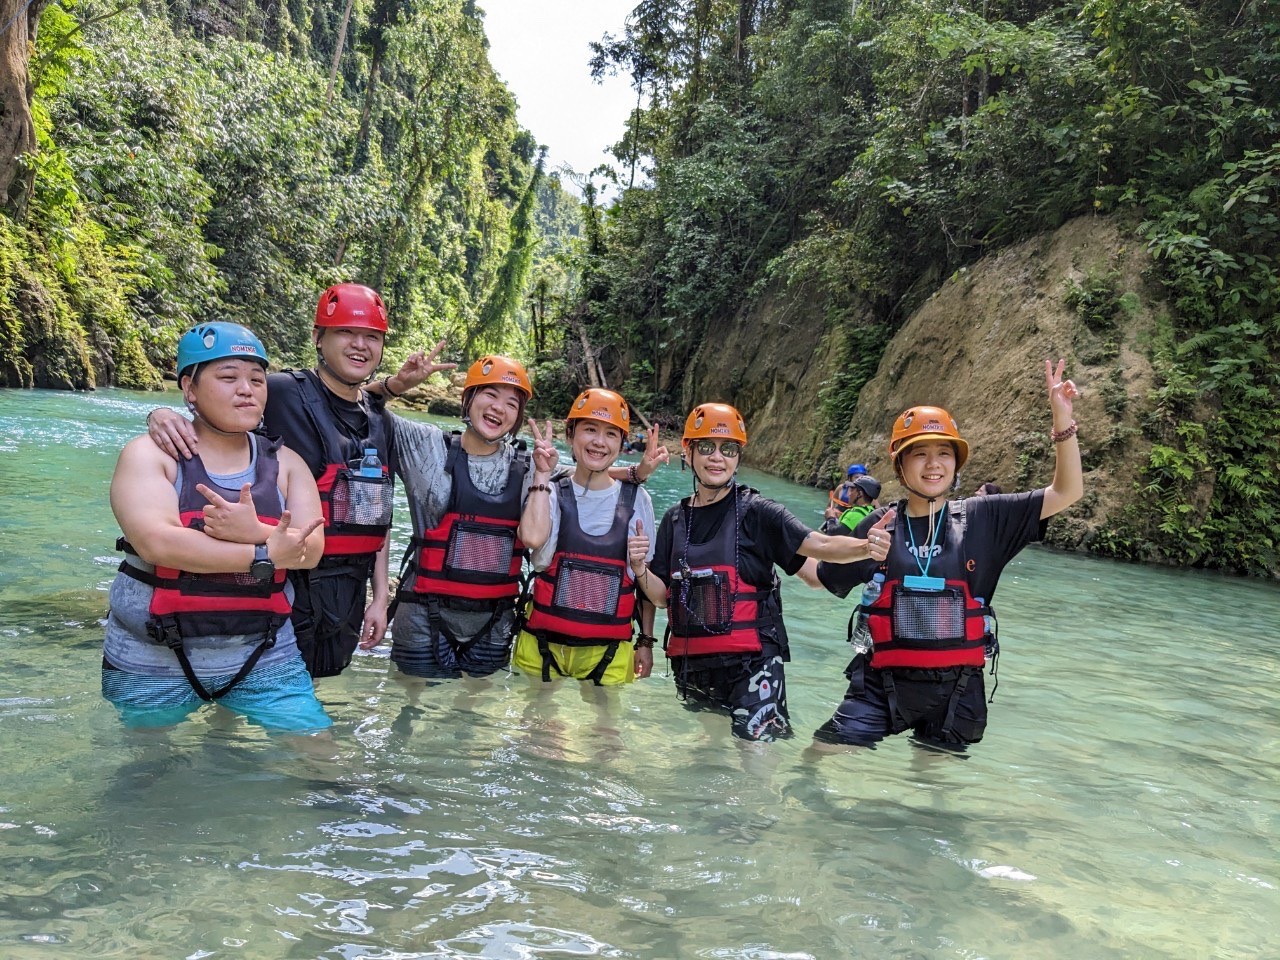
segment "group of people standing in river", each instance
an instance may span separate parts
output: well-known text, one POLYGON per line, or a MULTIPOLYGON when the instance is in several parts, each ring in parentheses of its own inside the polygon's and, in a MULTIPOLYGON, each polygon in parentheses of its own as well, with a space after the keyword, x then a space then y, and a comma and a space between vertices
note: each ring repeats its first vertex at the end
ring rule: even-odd
POLYGON ((358 284, 338 284, 320 296, 313 331, 315 368, 269 374, 266 350, 254 333, 231 323, 198 324, 178 342, 177 375, 191 421, 164 407, 148 415, 148 432, 124 447, 110 489, 126 557, 112 586, 103 655, 103 691, 129 724, 170 725, 207 701, 218 701, 269 729, 310 733, 330 726, 312 680, 341 673, 358 647, 372 648, 392 629, 391 661, 405 676, 439 679, 489 675, 508 666, 546 682, 564 677, 608 687, 651 675, 655 608, 667 609, 666 653, 678 695, 689 706, 726 712, 735 736, 760 742, 791 735, 784 667, 789 658, 777 569, 842 596, 879 573, 884 587, 862 612, 873 642, 850 663, 845 700, 814 736, 821 741, 866 746, 906 729, 928 745, 959 750, 981 738, 987 714, 982 678, 985 627, 1000 571, 1022 547, 1042 536, 1045 520, 1080 498, 1083 483, 1071 405, 1078 392, 1059 364, 1044 366, 1057 462, 1051 486, 1027 493, 948 501, 970 451, 954 419, 940 407, 914 406, 897 417, 888 451, 906 498, 820 532, 736 479, 748 431, 736 408, 724 402, 699 403, 685 418, 680 457, 692 472, 694 490, 657 520, 643 481, 670 457, 653 430, 636 466, 616 463, 632 431, 632 409, 618 392, 592 387, 576 397, 564 421, 573 469, 561 470, 551 422, 527 421, 532 444, 517 440, 534 390, 524 366, 508 357, 484 356, 468 366, 462 396, 461 432, 391 415, 385 401, 456 365, 436 361, 444 345, 411 356, 395 374, 375 380, 389 323, 379 294, 358 284), (393 598, 388 569, 393 475, 405 484, 413 533, 393 598))

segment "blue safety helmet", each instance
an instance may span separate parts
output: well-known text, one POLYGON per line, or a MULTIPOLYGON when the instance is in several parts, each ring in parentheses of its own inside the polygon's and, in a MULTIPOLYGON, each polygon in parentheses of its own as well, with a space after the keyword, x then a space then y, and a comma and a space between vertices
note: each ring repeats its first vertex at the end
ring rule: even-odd
POLYGON ((183 334, 178 343, 177 356, 177 368, 179 380, 199 364, 230 357, 257 361, 265 368, 269 365, 266 351, 260 339, 248 329, 240 325, 228 322, 212 322, 199 324, 183 334))
POLYGON ((868 471, 865 465, 860 463, 854 463, 849 466, 847 472, 847 476, 853 476, 866 475, 868 471))

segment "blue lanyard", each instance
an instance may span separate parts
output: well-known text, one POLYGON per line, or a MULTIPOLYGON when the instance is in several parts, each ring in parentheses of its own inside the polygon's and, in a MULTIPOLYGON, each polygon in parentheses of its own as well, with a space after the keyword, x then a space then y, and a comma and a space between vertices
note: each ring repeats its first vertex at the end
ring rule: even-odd
POLYGON ((906 516, 906 524, 914 558, 921 575, 926 578, 934 553, 933 548, 936 544, 946 517, 946 509, 945 504, 940 517, 940 522, 936 524, 929 545, 930 549, 923 563, 921 561, 914 535, 910 517, 906 516))

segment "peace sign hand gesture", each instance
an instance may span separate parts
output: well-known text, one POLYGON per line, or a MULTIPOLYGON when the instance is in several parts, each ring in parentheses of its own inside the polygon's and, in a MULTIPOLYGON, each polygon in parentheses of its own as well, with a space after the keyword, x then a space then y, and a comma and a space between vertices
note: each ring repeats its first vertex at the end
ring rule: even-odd
POLYGON ((1056 367, 1047 358, 1044 363, 1046 382, 1053 418, 1053 428, 1055 432, 1061 432, 1068 429, 1073 421, 1073 400, 1080 396, 1080 391, 1072 380, 1064 380, 1065 358, 1058 360, 1056 367))
POLYGON ((397 393, 403 393, 417 386, 434 374, 456 368, 458 364, 450 362, 437 363, 437 357, 444 348, 447 341, 441 339, 429 353, 418 351, 412 354, 406 359, 397 373, 390 378, 396 381, 394 388, 397 393))
POLYGON ((659 443, 659 427, 655 424, 648 430, 644 454, 636 468, 636 477, 642 482, 652 475, 660 464, 670 463, 670 454, 666 446, 659 443))
POLYGON ((541 431, 536 420, 530 418, 528 422, 530 432, 534 441, 533 458, 536 482, 546 482, 559 464, 559 455, 553 443, 554 432, 552 420, 546 421, 545 427, 541 431))

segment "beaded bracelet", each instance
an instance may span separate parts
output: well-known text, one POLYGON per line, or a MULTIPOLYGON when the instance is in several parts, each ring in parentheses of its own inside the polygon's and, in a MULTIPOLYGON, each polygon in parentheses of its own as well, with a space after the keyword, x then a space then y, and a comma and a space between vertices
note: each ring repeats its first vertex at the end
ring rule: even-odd
POLYGON ((529 492, 544 491, 550 493, 552 488, 547 484, 532 484, 529 488, 529 492))
POLYGON ((395 392, 390 386, 389 383, 391 376, 385 376, 380 381, 386 394, 393 398, 399 398, 404 394, 395 392))
POLYGON ((641 482, 638 476, 638 473, 636 465, 628 465, 628 482, 632 484, 638 484, 641 482))
POLYGON ((1066 441, 1077 434, 1078 427, 1076 421, 1073 419, 1068 427, 1060 431, 1051 431, 1050 437, 1052 442, 1056 444, 1066 441))
POLYGON ((634 638, 634 646, 639 649, 650 649, 654 647, 656 642, 656 637, 641 633, 634 638))

